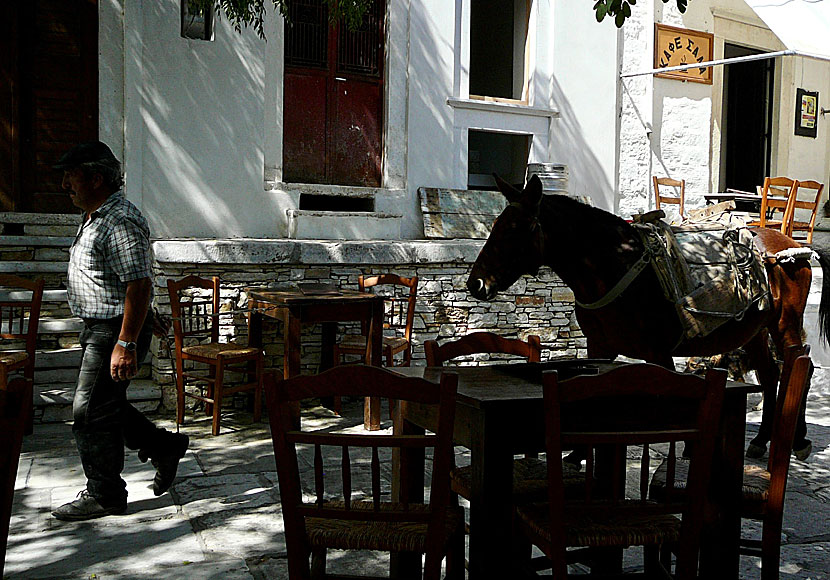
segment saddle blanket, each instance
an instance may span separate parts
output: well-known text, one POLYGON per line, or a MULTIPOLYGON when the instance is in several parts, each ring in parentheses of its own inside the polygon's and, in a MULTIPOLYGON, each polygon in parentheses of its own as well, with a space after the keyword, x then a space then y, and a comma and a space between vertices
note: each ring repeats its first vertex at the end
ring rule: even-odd
POLYGON ((677 226, 670 226, 656 216, 646 214, 634 223, 652 257, 651 264, 660 281, 667 299, 673 302, 684 330, 684 337, 688 339, 706 336, 731 319, 740 319, 749 308, 756 306, 760 311, 770 308, 769 286, 761 256, 752 241, 753 235, 746 227, 732 223, 724 224, 718 221, 708 221, 677 226))

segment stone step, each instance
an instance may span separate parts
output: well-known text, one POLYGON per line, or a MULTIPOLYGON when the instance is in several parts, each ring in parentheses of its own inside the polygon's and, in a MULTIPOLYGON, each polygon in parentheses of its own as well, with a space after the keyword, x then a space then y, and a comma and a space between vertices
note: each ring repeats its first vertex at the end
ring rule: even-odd
POLYGON ((0 247, 36 247, 59 248, 69 248, 74 240, 74 236, 65 236, 11 235, 0 235, 0 247))
POLYGON ((64 237, 73 236, 77 233, 78 227, 77 222, 73 225, 52 225, 30 224, 25 224, 23 227, 23 231, 24 235, 39 236, 47 236, 64 237))
POLYGON ((36 375, 45 370, 51 369, 74 368, 77 376, 77 370, 80 364, 82 350, 79 346, 74 348, 38 351, 36 355, 36 375))
MULTIPOLYGON (((47 385, 34 384, 34 406, 57 405, 71 405, 73 400, 76 382, 64 382, 47 385)), ((162 396, 161 387, 151 380, 132 380, 127 390, 127 399, 131 402, 160 401, 162 396)))
POLYGON ((288 218, 288 239, 299 239, 390 240, 401 240, 401 215, 373 212, 336 212, 288 209, 286 213, 288 218))
MULTIPOLYGON (((66 318, 41 318, 38 323, 38 335, 45 334, 77 333, 81 331, 83 327, 83 322, 80 318, 74 317, 68 317, 66 318)), ((4 320, 0 326, 0 332, 7 333, 9 328, 9 322, 4 320)), ((28 323, 24 323, 22 332, 25 333, 28 327, 28 323)), ((13 330, 18 331, 16 324, 13 330)))
POLYGON ((67 274, 68 262, 43 261, 39 262, 33 261, 2 261, 0 264, 0 273, 23 274, 52 274, 56 273, 61 274, 67 274))
MULTIPOLYGON (((42 423, 67 422, 72 420, 72 400, 74 395, 75 383, 46 386, 35 385, 34 404, 35 422, 42 423)), ((133 380, 127 390, 127 399, 136 409, 143 413, 149 413, 157 411, 161 405, 161 388, 150 380, 133 380)))
POLYGON ((73 225, 77 226, 79 222, 79 213, 61 214, 35 213, 9 212, 0 212, 0 224, 26 224, 49 225, 73 225))
MULTIPOLYGON (((20 290, 11 291, 5 290, 0 290, 0 302, 9 301, 31 301, 32 291, 20 290)), ((42 302, 67 302, 67 293, 66 289, 50 289, 43 292, 42 302)))

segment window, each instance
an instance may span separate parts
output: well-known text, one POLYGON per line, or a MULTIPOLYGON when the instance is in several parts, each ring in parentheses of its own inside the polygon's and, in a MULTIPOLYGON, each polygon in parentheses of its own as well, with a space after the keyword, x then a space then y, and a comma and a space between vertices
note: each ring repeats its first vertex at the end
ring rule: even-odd
POLYGON ((470 99, 503 100, 527 102, 527 48, 528 28, 531 0, 470 0, 470 29, 469 40, 470 44, 469 89, 470 99))
POLYGON ((183 38, 212 41, 213 39, 213 13, 211 9, 191 9, 188 4, 188 0, 181 0, 181 35, 183 38))
POLYGON ((523 186, 528 157, 531 136, 523 134, 513 134, 475 130, 470 129, 468 135, 468 189, 495 189, 495 181, 492 173, 498 174, 501 178, 510 183, 523 186))

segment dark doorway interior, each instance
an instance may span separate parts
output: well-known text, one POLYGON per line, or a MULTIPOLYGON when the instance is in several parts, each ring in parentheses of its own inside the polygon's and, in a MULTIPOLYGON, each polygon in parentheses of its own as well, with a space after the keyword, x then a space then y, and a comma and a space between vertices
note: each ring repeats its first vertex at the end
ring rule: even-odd
POLYGON ((50 168, 60 155, 77 142, 98 139, 98 23, 96 0, 31 0, 0 2, 0 121, 0 211, 51 213, 75 213, 75 209, 61 188, 62 174, 50 168))
MULTIPOLYGON (((721 187, 754 192, 757 185, 762 185, 765 176, 770 175, 771 161, 772 106, 774 83, 774 58, 725 65, 724 75, 725 115, 724 145, 725 150, 724 171, 721 176, 721 187)), ((759 54, 757 51, 734 45, 725 44, 723 57, 728 58, 759 54)))

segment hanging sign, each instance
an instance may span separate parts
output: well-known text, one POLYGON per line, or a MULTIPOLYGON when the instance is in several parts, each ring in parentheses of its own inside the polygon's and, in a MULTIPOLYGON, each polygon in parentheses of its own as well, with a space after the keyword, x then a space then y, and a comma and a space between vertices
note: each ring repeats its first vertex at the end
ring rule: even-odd
POLYGON ((808 91, 801 88, 797 88, 796 97, 795 135, 817 138, 817 128, 818 100, 819 96, 818 92, 808 91))
MULTIPOLYGON (((674 27, 655 23, 655 41, 654 64, 655 69, 698 63, 713 60, 713 34, 699 31, 674 27)), ((702 83, 712 84, 712 66, 660 73, 655 74, 659 77, 702 83)))

